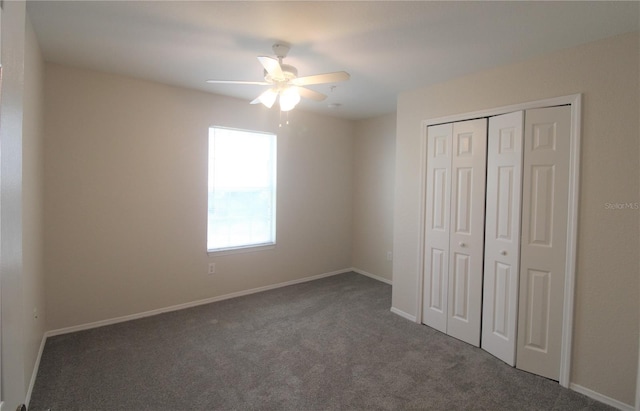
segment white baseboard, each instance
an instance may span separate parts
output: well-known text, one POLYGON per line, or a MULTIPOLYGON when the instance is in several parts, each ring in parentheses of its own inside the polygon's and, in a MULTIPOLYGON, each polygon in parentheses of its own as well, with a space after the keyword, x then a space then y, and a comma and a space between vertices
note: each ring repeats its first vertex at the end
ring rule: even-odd
POLYGON ((157 309, 129 315, 63 328, 47 331, 44 338, 90 329, 143 318, 165 313, 194 307, 220 301, 252 294, 315 280, 335 275, 351 272, 351 268, 339 270, 294 280, 246 290, 209 298, 157 309))
POLYGON ((387 284, 392 285, 392 281, 388 279, 375 275, 360 269, 353 267, 351 269, 352 271, 357 273, 371 278, 385 283, 387 284))
POLYGON ((631 405, 626 404, 622 402, 606 396, 587 388, 574 383, 570 383, 569 386, 570 389, 587 396, 593 399, 623 411, 634 411, 635 407, 631 405))
MULTIPOLYGON (((32 374, 26 396, 25 400, 25 404, 28 410, 30 402, 31 397, 35 383, 40 364, 41 359, 44 349, 46 343, 47 335, 48 334, 44 333, 41 342, 37 356, 32 372, 32 374)), ((0 406, 0 411, 3 409, 0 406)))
POLYGON ((395 307, 391 307, 390 311, 393 313, 398 315, 404 318, 413 322, 417 322, 417 320, 416 316, 409 314, 395 307))
POLYGON ((635 408, 636 411, 640 411, 640 344, 639 346, 638 363, 637 370, 636 387, 635 408))

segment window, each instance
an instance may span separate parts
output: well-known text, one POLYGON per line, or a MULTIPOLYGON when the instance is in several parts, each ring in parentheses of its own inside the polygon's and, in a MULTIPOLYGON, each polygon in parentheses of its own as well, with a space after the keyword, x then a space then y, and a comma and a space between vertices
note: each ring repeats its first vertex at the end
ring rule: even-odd
POLYGON ((208 215, 207 248, 209 252, 222 251, 275 244, 276 210, 276 135, 266 133, 214 127, 209 128, 208 176, 208 215))

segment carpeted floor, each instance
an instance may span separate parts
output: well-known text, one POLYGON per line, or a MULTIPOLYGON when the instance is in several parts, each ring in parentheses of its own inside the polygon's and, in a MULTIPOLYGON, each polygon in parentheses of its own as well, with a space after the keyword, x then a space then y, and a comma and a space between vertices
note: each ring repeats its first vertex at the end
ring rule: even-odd
POLYGON ((50 338, 46 343, 29 410, 412 410, 609 410, 613 409, 575 392, 560 387, 558 383, 510 367, 484 351, 390 313, 391 286, 354 273, 347 273, 315 281, 138 320, 50 338))

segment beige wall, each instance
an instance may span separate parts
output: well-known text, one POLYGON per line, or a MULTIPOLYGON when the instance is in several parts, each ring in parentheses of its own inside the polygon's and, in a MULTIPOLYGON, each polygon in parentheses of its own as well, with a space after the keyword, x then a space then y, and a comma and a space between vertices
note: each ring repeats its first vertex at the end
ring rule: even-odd
POLYGON ((44 269, 43 264, 43 178, 43 141, 44 67, 37 40, 31 25, 27 18, 25 46, 24 77, 24 91, 23 139, 22 144, 23 155, 22 172, 22 221, 23 227, 22 244, 23 264, 22 273, 24 313, 25 386, 29 386, 31 380, 34 376, 34 368, 45 329, 44 269))
POLYGON ((123 77, 46 63, 45 68, 45 116, 46 130, 45 153, 45 253, 47 297, 47 328, 51 330, 108 319, 345 269, 351 266, 352 191, 351 163, 353 156, 353 122, 311 114, 298 110, 291 112, 289 126, 278 127, 278 112, 240 100, 123 77), (206 250, 207 176, 207 132, 210 125, 276 132, 278 136, 278 181, 277 248, 270 250, 208 258, 206 250), (216 262, 216 275, 209 276, 206 270, 209 262, 216 262))
POLYGON ((353 267, 388 281, 392 281, 392 262, 387 260, 387 253, 393 251, 393 196, 395 161, 396 114, 394 113, 356 122, 355 130, 353 168, 353 236, 352 263, 353 267))
POLYGON ((2 312, 2 354, 2 399, 7 409, 14 409, 24 401, 27 388, 25 384, 25 354, 23 332, 24 326, 24 308, 22 294, 22 146, 25 28, 25 2, 5 2, 2 12, 2 48, 1 52, 2 78, 0 121, 0 215, 0 281, 2 312))
POLYGON ((420 144, 422 120, 583 92, 581 172, 576 293, 571 382, 627 404, 634 404, 638 358, 640 269, 637 254, 640 247, 639 210, 606 210, 605 203, 640 203, 639 126, 639 36, 636 32, 551 54, 519 64, 505 66, 399 95, 396 152, 396 185, 394 225, 393 307, 410 315, 417 315, 417 301, 420 188, 420 144))
POLYGON ((2 400, 6 409, 15 409, 26 400, 44 331, 44 316, 45 312, 43 266, 43 210, 42 205, 43 163, 42 159, 43 93, 43 70, 39 47, 31 25, 26 17, 24 2, 8 2, 3 5, 2 18, 2 80, 0 120, 0 173, 2 177, 0 187, 0 254, 0 278, 2 294, 2 400), (38 318, 34 318, 34 308, 38 313, 38 318))

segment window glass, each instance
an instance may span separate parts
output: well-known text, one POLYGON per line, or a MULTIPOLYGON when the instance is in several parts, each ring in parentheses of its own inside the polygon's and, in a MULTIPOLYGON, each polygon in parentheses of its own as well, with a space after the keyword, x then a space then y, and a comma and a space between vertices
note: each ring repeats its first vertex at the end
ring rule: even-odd
POLYGON ((208 188, 208 216, 207 247, 208 251, 219 251, 256 246, 271 245, 275 244, 276 180, 276 135, 266 133, 215 127, 210 127, 209 133, 208 188))

